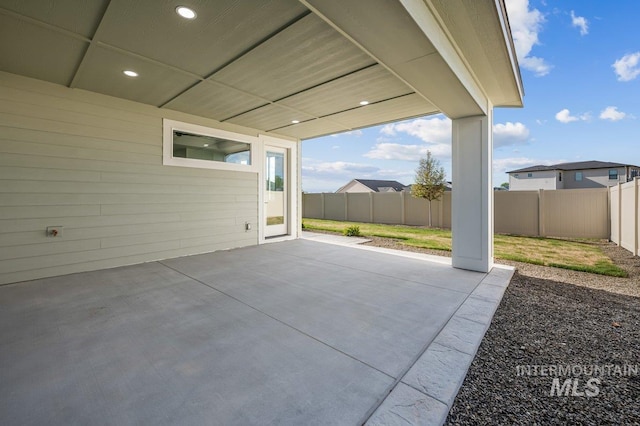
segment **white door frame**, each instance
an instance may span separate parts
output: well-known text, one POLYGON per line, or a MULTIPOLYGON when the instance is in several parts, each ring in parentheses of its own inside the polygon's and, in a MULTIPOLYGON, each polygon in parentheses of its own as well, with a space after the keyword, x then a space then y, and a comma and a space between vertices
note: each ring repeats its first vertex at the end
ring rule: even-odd
MULTIPOLYGON (((289 175, 289 150, 285 148, 269 145, 265 145, 265 175, 262 183, 270 183, 270 174, 274 172, 273 168, 277 169, 276 161, 270 162, 270 155, 282 156, 282 176, 283 184, 282 191, 269 190, 268 185, 265 185, 265 197, 263 201, 265 208, 265 238, 274 238, 283 236, 289 234, 289 175), (275 212, 271 209, 273 208, 282 209, 282 223, 269 225, 269 219, 275 212)), ((271 157, 274 161, 277 157, 271 157)))
POLYGON ((259 190, 259 218, 258 231, 259 244, 294 239, 299 237, 299 202, 301 189, 299 183, 299 142, 276 138, 271 136, 259 135, 261 154, 261 163, 258 180, 259 190), (265 237, 266 220, 265 187, 265 179, 266 153, 269 147, 283 148, 287 150, 287 164, 285 165, 287 178, 287 199, 284 207, 288 209, 288 227, 286 235, 267 239, 265 237))

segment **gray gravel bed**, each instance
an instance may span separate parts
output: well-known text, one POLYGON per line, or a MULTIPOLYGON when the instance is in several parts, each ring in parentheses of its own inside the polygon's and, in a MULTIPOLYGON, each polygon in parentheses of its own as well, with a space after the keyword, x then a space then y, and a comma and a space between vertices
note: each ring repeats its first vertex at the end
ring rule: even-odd
POLYGON ((476 355, 447 419, 447 425, 504 424, 579 424, 590 425, 613 424, 640 425, 640 375, 618 376, 587 374, 591 365, 640 366, 640 298, 633 297, 527 276, 516 273, 510 284, 476 355), (566 379, 578 379, 577 392, 585 392, 587 379, 599 378, 598 394, 594 396, 550 396, 554 377, 558 378, 561 386, 566 379), (538 376, 518 376, 517 366, 535 366, 579 366, 585 374, 538 376))

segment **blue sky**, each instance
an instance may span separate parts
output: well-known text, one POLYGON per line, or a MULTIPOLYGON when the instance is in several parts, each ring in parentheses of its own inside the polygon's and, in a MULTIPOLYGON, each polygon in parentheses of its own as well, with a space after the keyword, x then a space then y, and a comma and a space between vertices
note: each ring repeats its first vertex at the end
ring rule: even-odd
MULTIPOLYGON (((494 113, 494 186, 509 180, 505 171, 537 164, 591 160, 610 161, 640 165, 640 28, 637 24, 640 8, 640 0, 578 0, 574 1, 530 0, 506 0, 513 35, 525 89, 524 109, 497 108, 494 113)), ((333 192, 353 178, 395 179, 405 184, 412 183, 419 158, 429 149, 446 169, 449 178, 451 171, 451 128, 449 120, 441 114, 304 141, 302 145, 303 158, 302 183, 304 192, 333 192)))

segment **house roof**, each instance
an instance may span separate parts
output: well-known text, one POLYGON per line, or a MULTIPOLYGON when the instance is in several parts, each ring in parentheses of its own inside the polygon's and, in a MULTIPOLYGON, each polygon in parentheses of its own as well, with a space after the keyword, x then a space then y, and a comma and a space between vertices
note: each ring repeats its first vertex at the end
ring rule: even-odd
POLYGON ((452 118, 484 114, 488 99, 493 106, 522 106, 523 89, 503 0, 464 2, 413 2, 381 0, 346 2, 339 0, 276 0, 265 2, 238 0, 216 0, 193 2, 197 18, 187 21, 176 14, 176 1, 70 0, 56 2, 2 1, 0 5, 0 26, 3 30, 0 71, 12 73, 215 120, 282 137, 305 139, 440 112, 452 118), (126 69, 139 73, 136 78, 122 74, 126 69))
POLYGON ((513 170, 506 173, 515 173, 539 171, 558 170, 562 171, 581 170, 591 169, 612 168, 624 167, 628 166, 633 167, 638 167, 632 165, 612 162, 592 161, 584 161, 578 162, 561 163, 553 165, 539 165, 513 170))
POLYGON ((383 188, 392 188, 396 191, 399 192, 406 188, 406 185, 394 180, 379 180, 357 179, 352 180, 356 181, 366 186, 372 190, 376 192, 381 192, 380 189, 383 188))

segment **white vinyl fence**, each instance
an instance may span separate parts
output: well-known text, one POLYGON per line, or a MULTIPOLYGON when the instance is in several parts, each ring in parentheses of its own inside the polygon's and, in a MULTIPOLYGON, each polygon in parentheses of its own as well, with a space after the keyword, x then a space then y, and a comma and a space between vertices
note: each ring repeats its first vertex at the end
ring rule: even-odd
MULTIPOLYGON (((586 238, 610 238, 609 201, 609 191, 605 188, 597 189, 580 189, 521 191, 494 191, 494 220, 495 232, 531 236, 544 236, 586 238)), ((415 198, 408 193, 399 193, 315 193, 303 194, 303 217, 344 221, 395 224, 417 225, 428 226, 428 201, 415 198)), ((451 228, 451 192, 446 192, 441 200, 432 202, 432 223, 434 227, 451 228)))
POLYGON ((640 255, 640 249, 639 245, 640 235, 640 219, 639 215, 640 207, 640 178, 636 178, 634 181, 618 185, 610 188, 611 216, 611 235, 610 240, 630 251, 635 255, 640 255))

